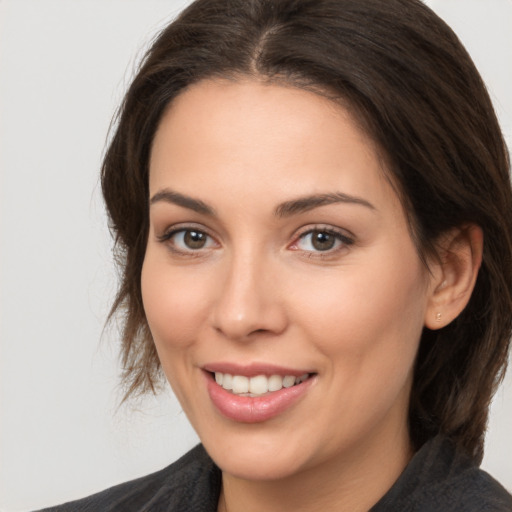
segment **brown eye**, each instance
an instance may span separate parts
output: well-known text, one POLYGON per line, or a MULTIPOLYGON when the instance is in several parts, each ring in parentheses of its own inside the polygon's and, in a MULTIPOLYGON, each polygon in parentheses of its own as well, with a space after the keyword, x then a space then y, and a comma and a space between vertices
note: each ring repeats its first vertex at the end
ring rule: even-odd
POLYGON ((302 234, 294 245, 293 248, 312 254, 325 252, 334 253, 338 250, 353 244, 353 239, 340 232, 336 231, 334 229, 326 229, 316 228, 302 234))
POLYGON ((190 249, 201 249, 205 247, 207 240, 208 236, 204 233, 199 231, 191 230, 185 230, 183 237, 183 243, 190 249))
POLYGON ((203 231, 192 228, 182 228, 170 232, 159 237, 160 242, 164 243, 177 252, 185 253, 189 253, 206 249, 211 249, 217 246, 213 238, 203 231))
POLYGON ((333 248, 336 242, 336 236, 330 233, 323 231, 313 231, 311 234, 311 246, 318 251, 325 251, 329 250, 333 248))

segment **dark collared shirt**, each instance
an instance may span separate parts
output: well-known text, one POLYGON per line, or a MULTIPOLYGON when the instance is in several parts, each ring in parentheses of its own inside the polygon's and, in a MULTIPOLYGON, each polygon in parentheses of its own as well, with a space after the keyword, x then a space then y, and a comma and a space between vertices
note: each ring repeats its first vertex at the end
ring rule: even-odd
MULTIPOLYGON (((512 497, 502 486, 463 455, 457 452, 450 441, 440 436, 426 443, 415 455, 402 474, 391 488, 369 512, 512 512, 512 497)), ((216 512, 221 485, 221 473, 200 444, 170 466, 150 475, 116 486, 84 499, 45 509, 41 512, 216 512)))

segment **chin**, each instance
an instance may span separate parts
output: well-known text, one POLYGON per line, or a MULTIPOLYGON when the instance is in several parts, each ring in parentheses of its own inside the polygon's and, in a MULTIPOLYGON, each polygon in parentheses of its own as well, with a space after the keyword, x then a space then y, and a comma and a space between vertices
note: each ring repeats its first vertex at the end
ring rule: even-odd
POLYGON ((285 479, 304 470, 309 465, 307 453, 311 451, 301 441, 291 439, 292 435, 283 428, 279 428, 273 431, 262 431, 266 427, 254 425, 237 425, 237 429, 231 429, 222 436, 214 436, 202 439, 205 448, 216 464, 222 471, 240 479, 259 481, 285 479))
POLYGON ((300 472, 301 464, 297 457, 288 458, 290 457, 277 453, 275 449, 267 453, 261 451, 258 453, 253 449, 246 450, 244 449, 237 452, 232 452, 228 454, 227 452, 219 453, 215 450, 209 452, 215 462, 223 472, 239 479, 255 481, 274 481, 288 478, 300 472))

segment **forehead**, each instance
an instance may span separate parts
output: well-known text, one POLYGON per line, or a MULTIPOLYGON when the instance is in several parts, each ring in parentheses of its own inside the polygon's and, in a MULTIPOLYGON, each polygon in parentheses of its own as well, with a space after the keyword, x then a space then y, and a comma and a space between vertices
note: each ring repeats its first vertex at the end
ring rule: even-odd
POLYGON ((282 200, 284 195, 301 195, 308 193, 338 191, 371 197, 375 201, 389 200, 396 201, 396 196, 387 179, 385 168, 373 141, 364 133, 346 109, 323 96, 295 87, 250 81, 207 80, 194 85, 177 97, 164 114, 153 143, 150 165, 150 194, 164 187, 180 188, 179 192, 197 195, 202 199, 215 201, 222 191, 229 190, 241 199, 256 195, 282 200))

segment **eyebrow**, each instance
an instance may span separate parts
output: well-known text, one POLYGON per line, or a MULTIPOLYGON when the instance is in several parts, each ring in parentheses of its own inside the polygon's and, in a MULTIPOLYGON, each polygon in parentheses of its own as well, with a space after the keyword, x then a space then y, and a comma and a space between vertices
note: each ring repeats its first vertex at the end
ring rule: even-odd
POLYGON ((312 209, 322 206, 339 203, 344 203, 360 205, 376 211, 376 208, 369 202, 362 198, 339 192, 334 192, 336 193, 316 194, 302 197, 293 200, 287 201, 278 206, 275 211, 275 215, 279 217, 286 217, 306 212, 312 209))
POLYGON ((194 211, 198 213, 211 216, 215 215, 215 210, 211 207, 202 201, 167 189, 165 189, 158 192, 151 198, 150 203, 152 205, 159 202, 164 202, 174 204, 194 211))
MULTIPOLYGON (((359 205, 363 206, 371 210, 376 211, 375 207, 365 199, 340 192, 335 193, 315 194, 284 202, 277 206, 273 214, 278 217, 287 217, 303 213, 318 207, 332 204, 345 203, 359 205)), ((151 198, 150 203, 152 205, 159 202, 164 202, 177 205, 194 211, 198 213, 210 216, 216 216, 215 210, 204 202, 200 200, 168 189, 165 189, 158 192, 151 198)))

